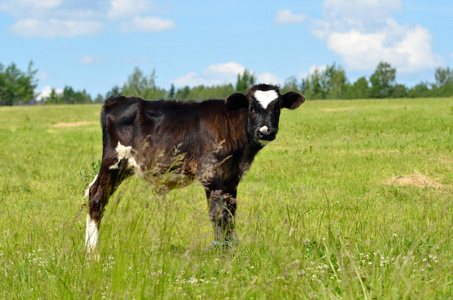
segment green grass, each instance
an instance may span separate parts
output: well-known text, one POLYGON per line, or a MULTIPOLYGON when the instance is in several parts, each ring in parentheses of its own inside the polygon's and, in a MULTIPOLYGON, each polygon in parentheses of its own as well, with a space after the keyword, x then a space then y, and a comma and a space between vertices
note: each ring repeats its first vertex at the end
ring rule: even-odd
POLYGON ((398 100, 332 101, 310 101, 297 110, 283 112, 278 139, 258 154, 251 169, 239 186, 237 224, 238 246, 225 252, 211 247, 213 236, 203 190, 199 184, 172 192, 165 198, 157 197, 145 183, 135 178, 125 181, 108 204, 101 228, 99 261, 91 261, 85 256, 84 243, 86 211, 82 197, 84 189, 93 178, 102 151, 99 118, 100 106, 1 107, 0 115, 0 299, 118 299, 181 299, 290 299, 299 298, 420 299, 453 297, 453 132, 453 99, 398 100), (415 175, 436 183, 439 187, 390 185, 387 180, 402 175, 415 175), (62 122, 89 122, 73 127, 54 126, 62 122))

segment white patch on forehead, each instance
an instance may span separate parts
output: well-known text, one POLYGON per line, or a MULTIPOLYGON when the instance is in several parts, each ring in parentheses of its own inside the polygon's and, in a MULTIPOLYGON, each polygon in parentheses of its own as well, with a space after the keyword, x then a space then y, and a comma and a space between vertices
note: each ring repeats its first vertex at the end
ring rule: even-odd
POLYGON ((254 94, 255 99, 261 104, 263 108, 267 108, 269 104, 269 103, 278 98, 278 93, 274 90, 265 91, 257 90, 254 94))

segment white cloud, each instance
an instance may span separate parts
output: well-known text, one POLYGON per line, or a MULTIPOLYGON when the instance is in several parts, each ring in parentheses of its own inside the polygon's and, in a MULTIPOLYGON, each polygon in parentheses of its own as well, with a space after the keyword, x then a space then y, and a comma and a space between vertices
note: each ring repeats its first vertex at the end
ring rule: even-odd
POLYGON ((86 20, 98 21, 104 18, 105 13, 102 9, 100 4, 96 1, 89 2, 83 1, 43 0, 15 0, 8 2, 0 3, 0 10, 1 10, 13 16, 18 20, 31 19, 38 19, 42 21, 53 19, 65 21, 79 21, 86 20))
POLYGON ((124 32, 154 32, 168 30, 176 28, 176 23, 172 20, 148 16, 143 18, 143 14, 153 11, 160 11, 163 9, 148 0, 124 0, 86 1, 38 0, 10 0, 7 2, 0 3, 0 10, 5 12, 15 17, 17 21, 9 29, 12 33, 28 37, 54 38, 57 37, 69 37, 81 35, 94 35, 98 34, 107 28, 114 28, 124 32))
POLYGON ((159 17, 152 17, 148 16, 146 17, 135 17, 132 21, 122 22, 119 26, 119 30, 126 33, 131 32, 156 32, 170 30, 175 29, 176 25, 174 21, 169 19, 163 19, 159 17))
POLYGON ((442 58, 432 52, 432 37, 429 31, 420 25, 412 26, 399 24, 390 14, 394 11, 400 10, 402 6, 401 0, 325 0, 323 4, 323 11, 324 19, 314 21, 313 34, 320 39, 324 40, 328 48, 343 59, 349 69, 354 70, 373 70, 381 60, 388 62, 402 72, 415 72, 435 67, 443 62, 442 58))
POLYGON ((325 71, 327 69, 327 65, 312 65, 309 69, 309 71, 307 72, 300 72, 299 75, 300 78, 304 79, 311 75, 315 73, 316 71, 320 73, 325 71))
POLYGON ((282 9, 278 11, 277 12, 275 19, 275 23, 279 25, 285 25, 292 24, 301 23, 307 19, 306 15, 302 14, 293 14, 291 10, 289 9, 282 9))
POLYGON ((310 75, 316 72, 316 71, 320 72, 324 72, 327 68, 327 65, 314 65, 310 67, 309 72, 308 74, 310 75))
POLYGON ((186 75, 184 75, 176 79, 171 81, 171 83, 175 85, 176 87, 191 86, 191 87, 204 84, 205 85, 210 85, 205 81, 212 81, 212 78, 210 79, 203 78, 200 76, 195 72, 190 72, 186 75))
POLYGON ((18 0, 7 2, 0 4, 0 10, 1 10, 13 16, 17 19, 16 23, 9 27, 10 31, 15 34, 28 37, 42 37, 46 38, 63 37, 70 37, 80 35, 89 35, 96 34, 102 31, 103 25, 99 20, 100 12, 96 12, 84 5, 74 2, 58 0, 18 0))
POLYGON ((50 78, 50 76, 49 72, 48 72, 44 70, 40 70, 39 73, 39 81, 45 81, 50 78))
POLYGON ((40 9, 46 9, 58 7, 61 3, 61 0, 17 0, 19 1, 15 1, 20 5, 26 7, 30 7, 40 9))
POLYGON ((265 72, 266 73, 259 74, 257 77, 257 83, 261 83, 277 85, 283 85, 285 81, 285 80, 280 78, 275 75, 274 74, 265 72))
POLYGON ((104 56, 94 56, 84 55, 80 60, 79 62, 82 64, 88 64, 86 65, 102 63, 104 60, 105 59, 104 56))
POLYGON ((209 86, 214 85, 218 85, 231 83, 235 83, 237 79, 237 75, 244 73, 245 67, 236 62, 228 62, 226 63, 212 64, 199 73, 194 72, 190 72, 186 75, 180 77, 172 81, 173 84, 178 87, 189 86, 205 85, 209 86))
POLYGON ((111 0, 111 7, 108 13, 108 16, 113 19, 136 16, 141 13, 146 12, 152 9, 152 5, 151 2, 143 0, 111 0))
POLYGON ((227 63, 223 63, 211 65, 206 69, 208 72, 217 73, 232 73, 237 74, 235 75, 241 74, 245 71, 245 67, 235 62, 229 62, 227 63))
POLYGON ((103 26, 100 22, 88 21, 69 21, 53 20, 43 21, 36 19, 23 19, 11 26, 10 30, 14 33, 20 35, 30 37, 43 37, 47 38, 60 37, 70 37, 80 35, 93 35, 98 33, 103 30, 103 26))
POLYGON ((0 4, 0 9, 8 13, 19 16, 25 12, 29 14, 34 12, 35 13, 38 11, 51 9, 59 7, 61 4, 61 0, 18 0, 14 1, 5 2, 0 4))
POLYGON ((401 0, 324 0, 323 5, 323 11, 324 19, 330 21, 343 20, 337 25, 356 25, 360 24, 364 25, 369 24, 373 24, 377 21, 387 18, 392 11, 400 11, 402 6, 401 0))
MULTIPOLYGON (((211 64, 200 73, 190 72, 188 74, 171 81, 176 87, 205 85, 208 86, 226 84, 230 83, 235 84, 237 79, 237 75, 243 73, 247 68, 236 62, 226 62, 228 63, 211 64)), ((273 74, 269 73, 263 73, 258 75, 257 76, 257 83, 262 83, 283 84, 284 80, 279 78, 273 74)), ((255 73, 251 70, 252 73, 255 73)))
MULTIPOLYGON (((43 100, 47 98, 51 95, 52 89, 52 87, 50 86, 45 86, 41 92, 37 95, 36 100, 39 101, 43 100)), ((63 93, 63 89, 55 89, 55 93, 58 95, 62 95, 63 93)))

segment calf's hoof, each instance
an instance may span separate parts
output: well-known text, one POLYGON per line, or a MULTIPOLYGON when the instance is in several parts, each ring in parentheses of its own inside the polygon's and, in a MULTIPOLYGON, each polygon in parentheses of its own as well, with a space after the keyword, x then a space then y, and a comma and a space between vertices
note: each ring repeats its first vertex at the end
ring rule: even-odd
POLYGON ((224 241, 220 242, 221 241, 213 241, 212 243, 215 248, 219 248, 226 249, 233 247, 238 246, 239 242, 239 239, 235 237, 226 237, 224 241))

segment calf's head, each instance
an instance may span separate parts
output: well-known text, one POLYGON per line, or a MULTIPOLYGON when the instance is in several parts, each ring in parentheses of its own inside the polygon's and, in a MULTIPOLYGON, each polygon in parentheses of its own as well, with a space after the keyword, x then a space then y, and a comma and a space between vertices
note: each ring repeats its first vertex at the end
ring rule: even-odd
POLYGON ((281 95, 278 87, 271 85, 262 84, 251 87, 246 95, 239 93, 233 94, 226 98, 225 102, 228 108, 232 110, 242 109, 247 111, 248 121, 247 128, 248 134, 252 137, 255 142, 265 145, 276 138, 278 127, 281 108, 295 109, 299 107, 305 100, 304 96, 296 92, 291 92, 281 95))

